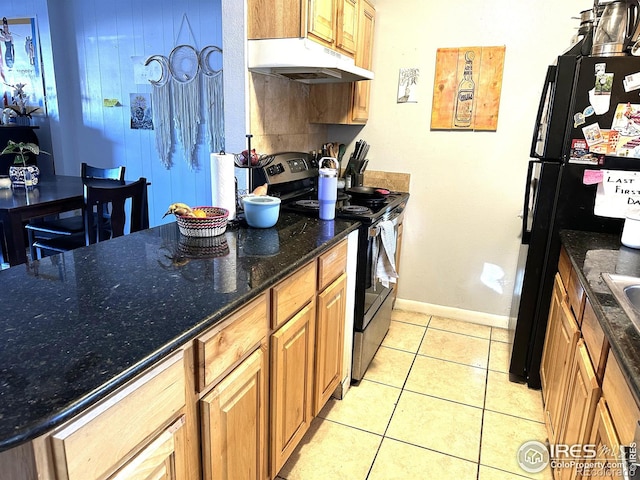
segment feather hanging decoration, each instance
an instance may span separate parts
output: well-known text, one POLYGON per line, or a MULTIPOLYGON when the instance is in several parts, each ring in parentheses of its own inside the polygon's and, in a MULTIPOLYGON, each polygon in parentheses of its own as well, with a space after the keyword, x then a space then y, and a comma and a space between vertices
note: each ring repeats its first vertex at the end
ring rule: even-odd
POLYGON ((152 87, 151 97, 152 99, 152 117, 155 133, 155 140, 156 150, 164 167, 169 170, 173 164, 171 156, 172 147, 171 110, 171 94, 168 69, 168 60, 165 56, 159 55, 153 55, 146 60, 145 65, 148 65, 152 61, 156 61, 161 65, 162 73, 159 80, 150 80, 152 87))
POLYGON ((173 113, 174 123, 179 140, 182 145, 184 156, 191 170, 197 169, 198 165, 197 158, 194 158, 194 152, 197 142, 199 124, 201 123, 200 108, 200 84, 198 80, 199 65, 197 51, 190 45, 181 45, 174 48, 169 57, 169 66, 172 76, 171 88, 172 86, 173 113))
POLYGON ((203 91, 205 98, 204 98, 206 121, 207 125, 206 132, 207 141, 209 145, 210 152, 219 152, 225 150, 224 127, 223 80, 222 69, 214 70, 210 67, 209 56, 215 52, 222 54, 222 50, 215 46, 207 46, 200 51, 199 56, 200 69, 203 74, 203 80, 204 86, 203 91))

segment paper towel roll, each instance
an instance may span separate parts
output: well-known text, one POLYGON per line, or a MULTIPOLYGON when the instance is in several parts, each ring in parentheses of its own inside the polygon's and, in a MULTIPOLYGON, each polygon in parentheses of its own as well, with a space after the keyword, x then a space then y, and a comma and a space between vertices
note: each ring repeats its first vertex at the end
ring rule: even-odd
POLYGON ((222 207, 229 211, 228 219, 231 220, 235 219, 236 209, 234 156, 230 154, 217 154, 213 153, 210 155, 211 165, 212 206, 222 207))

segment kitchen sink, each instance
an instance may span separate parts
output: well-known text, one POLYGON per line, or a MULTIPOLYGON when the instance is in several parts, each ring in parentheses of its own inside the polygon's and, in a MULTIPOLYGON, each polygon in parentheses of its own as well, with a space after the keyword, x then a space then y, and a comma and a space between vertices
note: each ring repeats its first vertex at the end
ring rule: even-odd
POLYGON ((604 273, 601 275, 612 292, 615 298, 628 316, 638 331, 640 331, 640 278, 622 275, 604 273))

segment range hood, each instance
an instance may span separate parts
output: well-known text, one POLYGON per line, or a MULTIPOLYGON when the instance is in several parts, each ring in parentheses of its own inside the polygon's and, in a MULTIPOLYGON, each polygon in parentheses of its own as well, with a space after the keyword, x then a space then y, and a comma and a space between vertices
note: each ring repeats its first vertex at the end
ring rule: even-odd
POLYGON ((270 39, 248 40, 248 67, 251 72, 280 75, 296 81, 310 84, 315 83, 340 83, 364 80, 370 80, 374 78, 373 72, 356 66, 353 59, 334 51, 306 38, 287 38, 283 39, 270 39))

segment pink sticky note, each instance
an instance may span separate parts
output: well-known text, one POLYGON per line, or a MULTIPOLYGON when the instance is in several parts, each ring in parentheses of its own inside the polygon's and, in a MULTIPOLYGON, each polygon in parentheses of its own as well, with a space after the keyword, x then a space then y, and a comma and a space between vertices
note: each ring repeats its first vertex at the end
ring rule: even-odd
POLYGON ((583 182, 586 185, 591 185, 603 182, 603 170, 591 170, 587 169, 584 171, 583 182))

